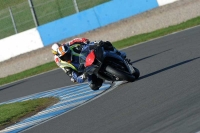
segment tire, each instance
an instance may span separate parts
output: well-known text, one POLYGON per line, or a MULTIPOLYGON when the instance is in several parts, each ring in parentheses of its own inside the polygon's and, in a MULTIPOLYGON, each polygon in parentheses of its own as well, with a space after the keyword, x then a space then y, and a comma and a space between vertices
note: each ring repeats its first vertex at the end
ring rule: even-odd
POLYGON ((105 70, 110 73, 114 75, 120 79, 118 80, 125 80, 129 82, 134 82, 135 80, 135 76, 133 74, 129 74, 119 70, 117 70, 110 66, 107 66, 105 70))
POLYGON ((95 90, 99 90, 99 89, 102 85, 104 81, 103 80, 103 79, 95 77, 97 76, 93 74, 92 76, 92 80, 90 85, 89 85, 91 89, 95 91, 95 90))
POLYGON ((138 79, 140 75, 140 72, 137 68, 133 67, 135 71, 133 74, 134 75, 136 79, 138 79))
POLYGON ((99 88, 102 86, 98 86, 94 84, 90 84, 90 88, 94 91, 99 90, 99 88))

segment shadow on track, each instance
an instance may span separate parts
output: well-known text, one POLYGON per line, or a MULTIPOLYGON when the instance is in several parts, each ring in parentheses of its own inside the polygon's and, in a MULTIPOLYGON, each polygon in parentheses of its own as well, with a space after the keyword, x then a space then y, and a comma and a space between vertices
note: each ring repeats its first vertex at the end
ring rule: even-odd
POLYGON ((24 83, 26 81, 19 81, 19 82, 7 85, 4 85, 4 87, 0 87, 0 91, 2 91, 11 87, 24 83))
POLYGON ((143 76, 138 79, 139 80, 150 77, 151 76, 155 75, 159 73, 163 72, 176 67, 186 64, 195 60, 199 59, 200 57, 196 57, 198 58, 195 58, 181 62, 177 64, 167 67, 162 69, 148 74, 143 76))
POLYGON ((163 51, 152 55, 150 56, 145 57, 141 59, 139 59, 135 61, 131 62, 132 64, 146 59, 150 58, 155 56, 166 52, 172 50, 170 49, 163 51))

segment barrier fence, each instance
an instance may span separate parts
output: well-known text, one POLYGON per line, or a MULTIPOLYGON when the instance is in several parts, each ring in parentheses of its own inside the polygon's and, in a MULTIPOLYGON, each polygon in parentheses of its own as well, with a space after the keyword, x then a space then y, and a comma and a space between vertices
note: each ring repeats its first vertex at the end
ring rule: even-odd
POLYGON ((87 9, 106 2, 111 1, 109 0, 14 0, 16 1, 8 0, 0 0, 0 12, 0 39, 21 32, 38 26, 58 19, 74 14, 87 9))

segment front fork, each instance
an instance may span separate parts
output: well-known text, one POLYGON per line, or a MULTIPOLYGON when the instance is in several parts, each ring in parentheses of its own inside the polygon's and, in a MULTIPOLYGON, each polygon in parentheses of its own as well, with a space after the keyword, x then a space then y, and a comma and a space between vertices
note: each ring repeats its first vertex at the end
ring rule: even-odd
POLYGON ((131 64, 127 61, 124 59, 124 61, 128 69, 131 74, 135 73, 135 69, 133 68, 132 64, 131 64))

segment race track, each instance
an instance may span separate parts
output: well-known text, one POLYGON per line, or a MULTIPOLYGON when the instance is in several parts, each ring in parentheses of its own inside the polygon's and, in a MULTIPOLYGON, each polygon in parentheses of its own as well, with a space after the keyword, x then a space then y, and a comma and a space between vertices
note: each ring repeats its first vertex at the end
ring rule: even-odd
MULTIPOLYGON (((110 133, 195 133, 200 131, 200 49, 200 27, 196 27, 194 28, 177 33, 157 39, 123 50, 141 72, 141 76, 139 80, 133 83, 127 83, 123 84, 102 96, 78 108, 56 118, 23 132, 28 133, 110 133)), ((55 70, 50 72, 0 87, 0 102, 4 102, 13 99, 28 95, 53 89, 65 86, 72 84, 67 76, 60 70, 55 70)))

